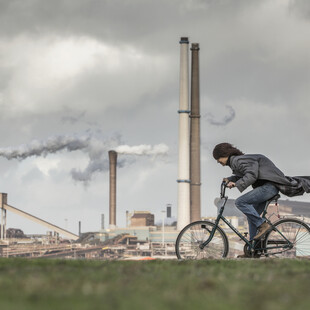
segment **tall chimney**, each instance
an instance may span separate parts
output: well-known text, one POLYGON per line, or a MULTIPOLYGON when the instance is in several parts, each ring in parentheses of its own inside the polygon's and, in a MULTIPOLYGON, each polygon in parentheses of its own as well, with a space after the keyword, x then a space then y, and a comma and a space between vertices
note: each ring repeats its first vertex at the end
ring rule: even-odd
POLYGON ((179 231, 190 222, 190 190, 189 167, 189 92, 189 71, 188 48, 189 41, 187 37, 181 37, 180 44, 180 81, 179 114, 179 150, 178 181, 178 208, 177 227, 179 231))
POLYGON ((105 227, 104 222, 104 214, 101 214, 101 230, 104 230, 105 227))
POLYGON ((171 218, 171 213, 172 205, 171 204, 167 204, 167 209, 166 213, 167 211, 167 216, 165 217, 170 218, 171 218))
POLYGON ((191 109, 190 120, 191 118, 190 127, 190 178, 191 182, 190 187, 190 222, 201 220, 201 195, 200 191, 201 187, 200 170, 200 110, 199 71, 199 43, 193 43, 191 47, 192 54, 191 77, 191 109))
POLYGON ((110 183, 109 204, 109 228, 113 228, 112 229, 116 227, 116 174, 117 158, 117 154, 115 151, 111 150, 110 152, 109 150, 110 173, 110 183))

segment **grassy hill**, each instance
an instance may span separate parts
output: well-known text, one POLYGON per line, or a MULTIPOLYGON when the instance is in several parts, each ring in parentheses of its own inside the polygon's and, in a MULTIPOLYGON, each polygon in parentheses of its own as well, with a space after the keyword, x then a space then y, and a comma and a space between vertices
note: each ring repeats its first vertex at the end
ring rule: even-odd
POLYGON ((173 309, 228 309, 233 310, 252 309, 259 310, 310 309, 310 260, 279 260, 275 259, 253 260, 221 260, 199 261, 97 261, 2 259, 0 261, 0 308, 6 310, 28 310, 97 309, 136 309, 158 310, 173 309))

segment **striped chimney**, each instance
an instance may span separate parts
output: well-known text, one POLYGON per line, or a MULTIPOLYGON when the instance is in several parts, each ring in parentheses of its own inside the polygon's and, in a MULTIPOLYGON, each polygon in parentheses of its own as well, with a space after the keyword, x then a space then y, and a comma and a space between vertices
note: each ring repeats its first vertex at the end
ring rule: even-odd
POLYGON ((192 55, 191 76, 191 98, 190 131, 190 178, 191 182, 190 187, 190 222, 201 220, 201 194, 200 189, 201 189, 200 166, 200 103, 199 80, 199 44, 194 42, 191 46, 192 55))
POLYGON ((179 231, 190 222, 190 190, 189 167, 189 92, 189 70, 188 49, 189 42, 187 37, 182 37, 180 41, 180 81, 179 114, 179 151, 178 174, 178 206, 177 227, 179 231))

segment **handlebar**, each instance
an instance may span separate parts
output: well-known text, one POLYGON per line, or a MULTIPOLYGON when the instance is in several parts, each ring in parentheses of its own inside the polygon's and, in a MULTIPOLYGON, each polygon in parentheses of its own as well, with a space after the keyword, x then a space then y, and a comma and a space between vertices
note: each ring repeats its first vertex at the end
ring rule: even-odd
POLYGON ((221 199, 225 198, 225 194, 227 186, 228 182, 227 184, 224 180, 221 184, 221 194, 220 192, 221 199))

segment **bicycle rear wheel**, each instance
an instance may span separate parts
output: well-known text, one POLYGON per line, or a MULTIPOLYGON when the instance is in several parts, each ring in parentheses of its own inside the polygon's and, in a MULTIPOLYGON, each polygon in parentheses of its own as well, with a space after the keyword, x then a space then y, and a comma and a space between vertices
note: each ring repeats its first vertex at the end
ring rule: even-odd
POLYGON ((305 223, 299 220, 295 219, 282 219, 274 224, 275 229, 270 232, 266 237, 266 248, 265 255, 268 256, 272 255, 273 256, 283 258, 310 258, 310 230, 309 226, 305 223))
POLYGON ((185 227, 179 234, 177 238, 175 247, 176 249, 176 254, 179 259, 197 260, 202 259, 216 259, 226 257, 229 249, 227 236, 221 228, 217 226, 213 237, 207 245, 202 249, 199 246, 208 239, 211 233, 215 226, 214 222, 204 221, 198 221, 190 224, 185 227))

